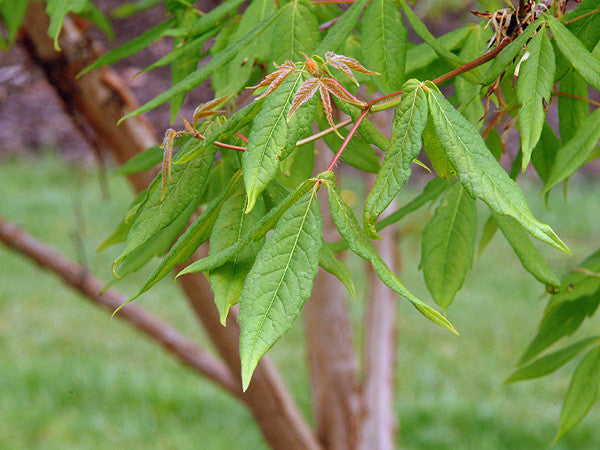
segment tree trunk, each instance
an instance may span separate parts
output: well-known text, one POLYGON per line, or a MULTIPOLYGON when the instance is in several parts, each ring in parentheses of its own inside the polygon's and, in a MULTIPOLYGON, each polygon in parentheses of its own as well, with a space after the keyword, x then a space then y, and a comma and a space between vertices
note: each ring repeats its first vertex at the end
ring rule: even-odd
MULTIPOLYGON (((117 120, 137 107, 136 100, 121 78, 108 67, 89 72, 80 78, 76 78, 77 74, 99 55, 98 45, 67 16, 60 38, 61 53, 55 50, 52 41, 47 34, 48 18, 42 3, 32 0, 23 26, 22 41, 32 58, 44 71, 49 81, 63 100, 66 108, 73 118, 80 117, 84 119, 119 163, 123 163, 141 151, 157 143, 155 135, 149 124, 141 117, 130 118, 117 127, 117 120)), ((267 441, 273 448, 292 449, 310 449, 319 448, 316 439, 302 417, 272 363, 266 357, 259 363, 249 390, 241 397, 256 419, 267 441)), ((188 298, 193 309, 199 317, 212 341, 226 364, 239 382, 240 365, 238 347, 239 328, 233 319, 228 321, 228 327, 221 327, 208 283, 202 274, 183 276, 179 281, 188 298)), ((132 175, 130 180, 135 190, 139 191, 147 186, 153 175, 148 173, 132 175)))

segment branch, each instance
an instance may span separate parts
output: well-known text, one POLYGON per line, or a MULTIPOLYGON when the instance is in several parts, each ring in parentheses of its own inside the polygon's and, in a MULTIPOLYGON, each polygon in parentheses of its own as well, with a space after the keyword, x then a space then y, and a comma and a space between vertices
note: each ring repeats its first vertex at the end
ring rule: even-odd
MULTIPOLYGON (((112 289, 102 293, 105 283, 86 272, 85 268, 67 259, 55 252, 15 225, 0 217, 0 240, 5 246, 34 261, 42 268, 51 272, 62 279, 69 286, 80 293, 93 303, 112 313, 127 301, 126 297, 112 289)), ((242 393, 239 385, 227 367, 180 333, 140 307, 130 303, 118 310, 117 316, 159 344, 168 352, 175 356, 184 364, 209 379, 222 388, 240 399, 242 393)))

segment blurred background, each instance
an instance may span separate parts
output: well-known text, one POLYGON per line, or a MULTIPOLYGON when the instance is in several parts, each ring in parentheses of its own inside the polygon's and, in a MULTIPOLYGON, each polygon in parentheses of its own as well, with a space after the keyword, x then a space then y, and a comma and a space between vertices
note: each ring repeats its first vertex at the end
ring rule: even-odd
MULTIPOLYGON (((127 326, 91 304, 21 256, 0 247, 0 447, 13 448, 147 448, 266 448, 265 444, 249 413, 234 399, 184 367, 127 326)), ((508 244, 496 236, 476 262, 447 316, 462 334, 457 338, 417 316, 403 301, 400 306, 397 393, 400 445, 404 448, 547 448, 557 428, 560 409, 574 366, 569 364, 548 378, 506 386, 502 384, 535 331, 544 306, 540 284, 523 270, 508 244)), ((114 167, 107 158, 104 170, 36 66, 18 46, 0 55, 0 215, 14 222, 56 250, 83 265, 103 280, 112 279, 111 264, 118 253, 118 247, 96 254, 95 249, 119 223, 133 197, 124 179, 112 174, 114 167)), ((600 185, 595 178, 581 174, 570 181, 568 201, 554 191, 548 210, 540 199, 541 184, 534 176, 522 178, 521 184, 528 195, 536 217, 552 226, 573 252, 572 259, 549 248, 539 248, 559 275, 600 245, 600 185)), ((310 390, 305 364, 302 322, 298 323, 270 352, 305 415, 310 417, 310 390)), ((193 339, 209 345, 169 276, 137 301, 193 339)), ((421 230, 432 211, 423 209, 400 222, 402 279, 418 297, 429 298, 419 270, 421 230)), ((472 18, 465 12, 471 1, 418 1, 417 10, 437 36, 472 18)), ((600 448, 600 411, 596 405, 588 417, 557 444, 556 448, 600 448)), ((126 41, 160 20, 164 12, 157 8, 125 20, 113 20, 117 42, 107 44, 107 48, 126 41)), ((169 87, 168 70, 158 69, 136 78, 131 85, 142 103, 169 87)), ((363 262, 350 258, 348 263, 360 293, 350 304, 356 328, 356 347, 360 347, 366 273, 363 262)), ((143 67, 169 51, 170 41, 162 40, 115 68, 128 80, 143 67)), ((116 285, 126 296, 134 293, 153 269, 152 265, 116 285)), ((196 105, 212 97, 210 87, 202 86, 188 96, 181 115, 189 116, 196 105)), ((344 168, 347 191, 359 198, 364 195, 364 183, 356 171, 344 168)), ((157 130, 168 128, 168 111, 163 106, 147 115, 157 130)), ((399 205, 411 199, 426 180, 418 175, 399 197, 399 205)), ((123 2, 114 0, 97 2, 106 13, 123 2)), ((599 328, 597 317, 585 324, 580 333, 599 328)))

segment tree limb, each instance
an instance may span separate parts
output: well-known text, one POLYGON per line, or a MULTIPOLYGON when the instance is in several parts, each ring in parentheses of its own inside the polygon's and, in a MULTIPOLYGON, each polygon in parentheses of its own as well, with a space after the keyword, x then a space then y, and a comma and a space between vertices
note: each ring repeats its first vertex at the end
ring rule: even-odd
MULTIPOLYGON (((63 257, 27 233, 16 225, 11 223, 0 217, 0 240, 5 246, 34 261, 42 268, 51 272, 62 279, 66 284, 83 295, 90 301, 112 313, 128 299, 124 296, 111 288, 102 294, 105 283, 87 272, 85 268, 63 257)), ((241 390, 239 384, 225 365, 215 359, 208 353, 174 329, 137 305, 131 303, 118 310, 116 315, 159 344, 168 352, 177 357, 182 363, 203 375, 236 397, 241 397, 241 390)))

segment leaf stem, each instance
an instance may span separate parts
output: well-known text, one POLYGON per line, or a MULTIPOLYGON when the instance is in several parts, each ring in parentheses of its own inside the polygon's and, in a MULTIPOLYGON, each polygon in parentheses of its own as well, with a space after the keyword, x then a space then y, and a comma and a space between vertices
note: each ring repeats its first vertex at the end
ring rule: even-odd
MULTIPOLYGON (((247 147, 238 146, 217 141, 213 141, 213 145, 223 148, 225 148, 240 151, 245 151, 247 147)), ((204 140, 206 139, 206 136, 205 136, 201 134, 196 131, 197 132, 191 133, 194 137, 204 140)), ((238 136, 243 139, 245 139, 241 136, 238 136)))
POLYGON ((592 99, 580 96, 573 94, 561 92, 554 92, 554 95, 559 96, 567 97, 576 99, 588 102, 589 103, 598 107, 600 107, 600 102, 596 101, 592 99))
POLYGON ((301 140, 296 143, 296 147, 318 140, 322 137, 327 135, 343 127, 352 123, 352 118, 342 121, 334 126, 336 127, 331 127, 313 135, 301 140))
POLYGON ((600 8, 593 10, 565 22, 564 23, 565 26, 567 26, 572 23, 576 21, 586 17, 593 14, 600 12, 600 8))
POLYGON ((347 136, 344 141, 339 150, 336 154, 327 168, 326 171, 332 170, 344 151, 352 137, 354 136, 360 124, 365 117, 369 114, 369 109, 362 111, 358 117, 355 123, 347 136))

